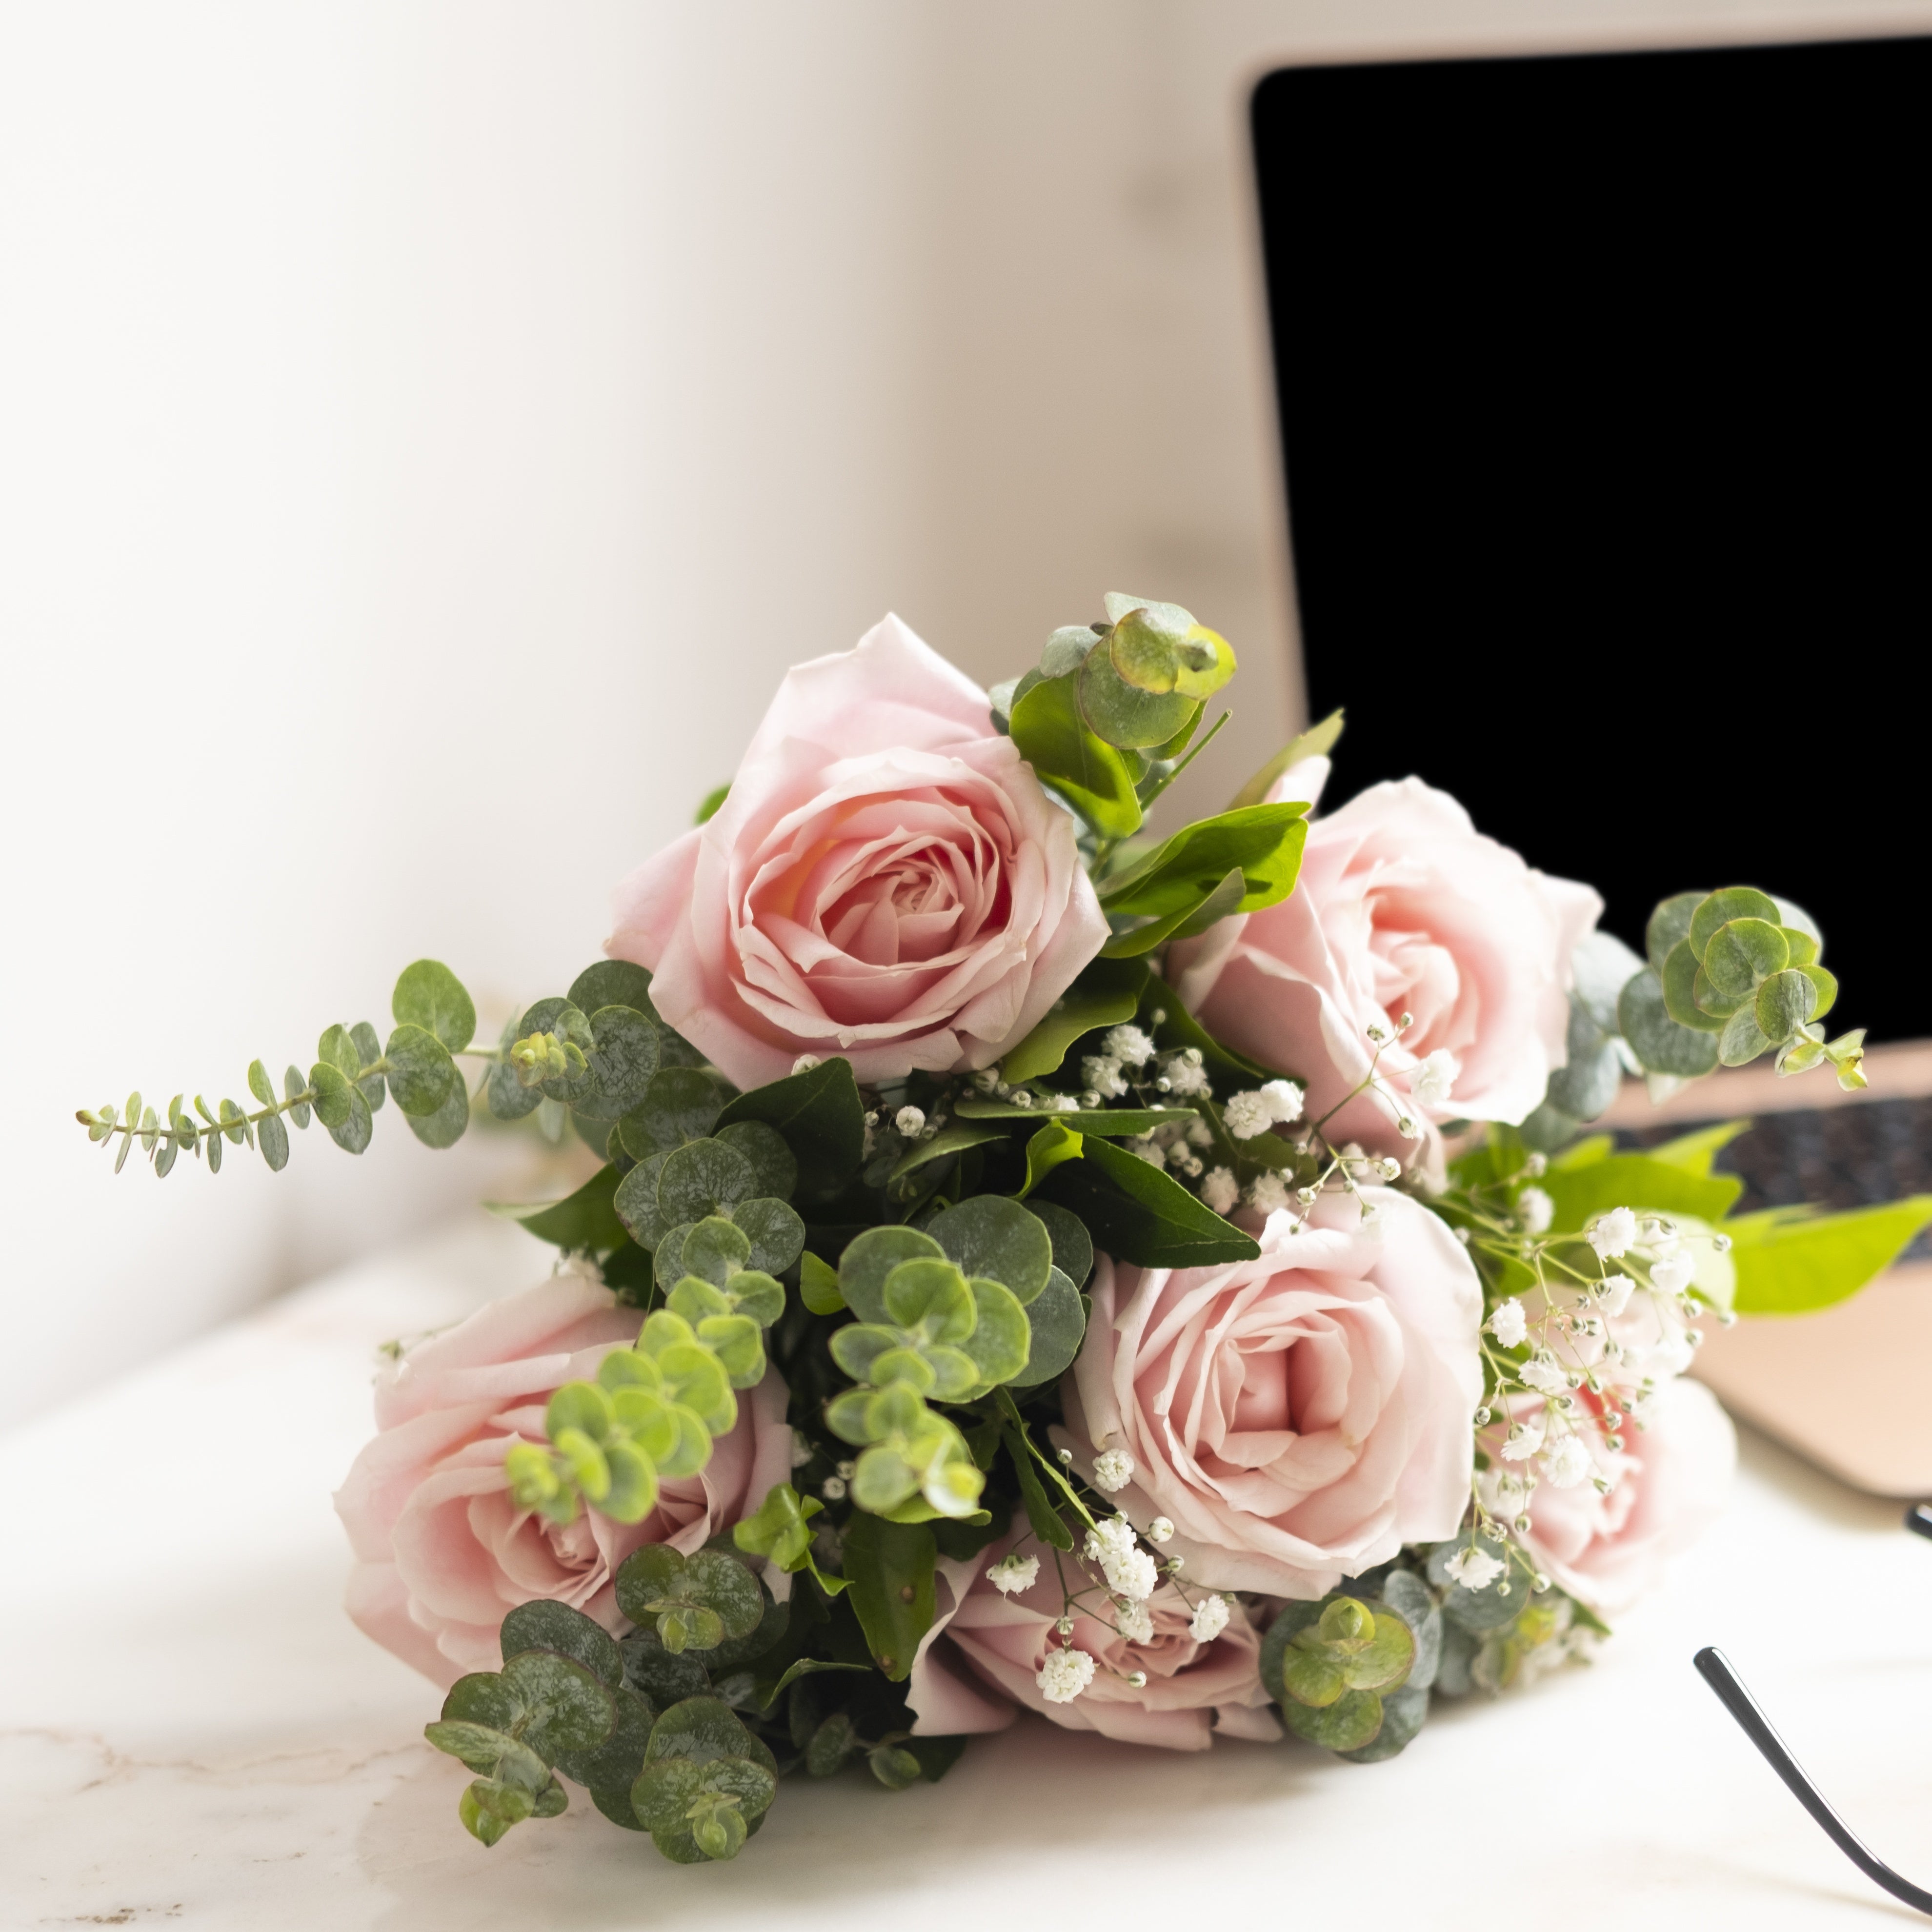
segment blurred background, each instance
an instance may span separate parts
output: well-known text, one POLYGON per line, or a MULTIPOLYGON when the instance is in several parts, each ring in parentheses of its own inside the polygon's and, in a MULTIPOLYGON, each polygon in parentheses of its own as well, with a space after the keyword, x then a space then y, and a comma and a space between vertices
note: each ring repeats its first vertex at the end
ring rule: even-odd
POLYGON ((280 1176, 253 1160, 111 1178, 72 1113, 128 1092, 242 1096, 248 1061, 307 1064, 325 1024, 386 1017, 395 971, 424 953, 445 958, 496 1012, 563 986, 599 949, 608 888, 724 779, 785 665, 850 644, 889 608, 983 682, 1020 670, 1054 625, 1086 620, 1110 587, 1181 601, 1234 641, 1243 667, 1218 793, 1303 722, 1246 112, 1259 76, 1299 59, 1702 42, 1923 27, 1922 6, 1367 0, 940 0, 540 8, 486 0, 143 5, 12 1, 0 10, 0 649, 4 649, 7 1096, 0 1154, 9 1217, 0 1421, 16 1420, 318 1271, 515 1182, 526 1154, 482 1133, 434 1156, 388 1112, 359 1162, 310 1134, 280 1176))

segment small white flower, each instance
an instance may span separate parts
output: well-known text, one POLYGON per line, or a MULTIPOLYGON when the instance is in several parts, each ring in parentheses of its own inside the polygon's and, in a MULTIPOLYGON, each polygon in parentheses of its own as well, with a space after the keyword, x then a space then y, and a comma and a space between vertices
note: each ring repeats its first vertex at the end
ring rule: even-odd
POLYGON ((835 1474, 825 1479, 820 1486, 820 1494, 826 1502, 836 1502, 844 1499, 848 1493, 848 1484, 846 1479, 835 1474))
POLYGON ((1554 1216, 1553 1198, 1543 1189, 1533 1186, 1523 1188, 1516 1198, 1516 1212, 1526 1232, 1532 1236, 1538 1236, 1548 1231, 1554 1216))
POLYGON ((1171 1540, 1174 1532, 1174 1526, 1171 1520, 1163 1516, 1157 1516, 1149 1523, 1145 1532, 1146 1539, 1157 1544, 1163 1544, 1171 1540))
POLYGON ((1627 1207, 1618 1207, 1599 1216, 1588 1232, 1588 1240, 1600 1258, 1613 1258, 1622 1256, 1637 1240, 1638 1221, 1633 1210, 1627 1207))
POLYGON ((796 1076, 814 1070, 824 1064, 820 1057, 808 1053, 799 1055, 794 1062, 791 1070, 793 1075, 796 1076))
POLYGON ((1659 1291, 1673 1296, 1681 1294, 1690 1286, 1696 1271, 1694 1259, 1689 1255, 1681 1252, 1665 1256, 1653 1262, 1650 1271, 1652 1286, 1659 1291))
POLYGON ((816 1452, 814 1445, 800 1432, 794 1429, 790 1458, 790 1467, 794 1470, 803 1466, 812 1460, 816 1452))
POLYGON ((1606 1316, 1613 1318, 1623 1314, 1636 1284, 1630 1276, 1620 1274, 1606 1276, 1597 1289, 1597 1298, 1606 1316))
POLYGON ((1532 1152, 1526 1158, 1523 1170, 1534 1178, 1541 1178, 1547 1171, 1547 1156, 1541 1152, 1532 1152))
POLYGON ((1139 1548, 1132 1526, 1124 1516, 1116 1516, 1090 1528, 1084 1543, 1086 1558, 1101 1564, 1109 1588, 1115 1594, 1138 1602, 1150 1596, 1158 1582, 1157 1573, 1152 1556, 1139 1548))
POLYGON ((1265 1216, 1287 1208, 1291 1197, 1286 1181, 1280 1173, 1270 1171, 1261 1174, 1251 1186, 1248 1196, 1251 1206, 1265 1216))
POLYGON ((1166 1076, 1169 1082, 1169 1091, 1176 1096, 1186 1097, 1209 1094, 1211 1083, 1203 1066, 1186 1058, 1178 1057, 1167 1064, 1166 1076))
POLYGON ((894 1125, 899 1134, 909 1138, 916 1137, 926 1126, 926 1116, 923 1110, 915 1106, 908 1105, 898 1109, 894 1118, 894 1125))
POLYGON ((1540 1415, 1514 1426, 1508 1438, 1502 1446, 1501 1454, 1504 1460, 1514 1462, 1528 1461, 1542 1447, 1545 1425, 1540 1415))
POLYGON ((1132 1456, 1123 1450, 1114 1449, 1103 1451, 1096 1457, 1092 1472, 1094 1486, 1109 1494, 1125 1486, 1132 1478, 1136 1466, 1132 1456))
POLYGON ((1299 1083, 1278 1078, 1264 1084, 1258 1091, 1268 1106, 1274 1124, 1288 1124, 1301 1117, 1306 1092, 1299 1083))
POLYGON ((1128 1140, 1124 1144, 1127 1151, 1154 1166, 1162 1168, 1166 1164, 1166 1154, 1161 1146, 1150 1137, 1128 1140))
POLYGON ((1587 1447, 1577 1436, 1567 1433, 1548 1448, 1542 1458, 1545 1472, 1552 1487, 1563 1489, 1573 1488, 1594 1473, 1594 1465, 1587 1447))
POLYGON ((1120 1024, 1110 1030, 1102 1042, 1104 1053, 1125 1065, 1141 1066, 1155 1055, 1155 1043, 1145 1031, 1132 1024, 1120 1024))
POLYGON ((1154 1630, 1151 1612, 1145 1601, 1131 1603, 1124 1609, 1116 1609, 1115 1628, 1119 1635, 1130 1642, 1144 1644, 1153 1641, 1154 1630))
POLYGON ((1457 1057, 1447 1048, 1437 1048, 1429 1054, 1412 1072, 1409 1082, 1410 1094, 1423 1107, 1438 1107, 1448 1102, 1454 1084, 1462 1070, 1457 1057))
POLYGON ((971 1084, 982 1094, 992 1094, 1000 1084, 1000 1072, 998 1066, 977 1070, 971 1076, 971 1084))
POLYGON ((1190 1145, 1197 1149, 1204 1150, 1214 1146, 1214 1137, 1211 1129, 1204 1120, 1198 1119, 1190 1123, 1187 1128, 1185 1138, 1190 1145))
POLYGON ((1517 1372, 1521 1381, 1527 1386, 1548 1396, 1563 1392, 1567 1386, 1564 1372, 1552 1362, 1534 1358, 1522 1364, 1517 1372))
POLYGON ((1205 1595, 1195 1607, 1190 1628, 1190 1635, 1196 1643, 1207 1643, 1218 1637, 1228 1625, 1231 1612, 1228 1599, 1217 1593, 1205 1595))
POLYGON ((1241 1140, 1252 1138, 1265 1132, 1274 1120, 1273 1111, 1266 1099, 1258 1091, 1244 1091, 1231 1096, 1223 1108, 1224 1122, 1231 1136, 1241 1140))
POLYGON ((1085 1085, 1103 1099, 1121 1097, 1128 1093, 1128 1084, 1124 1077, 1120 1061, 1112 1058, 1088 1055, 1082 1058, 1082 1074, 1085 1085))
POLYGON ((984 1574, 1001 1594, 1010 1595, 1030 1589, 1036 1580, 1040 1566, 1038 1556, 1021 1556, 1016 1553, 1010 1553, 988 1569, 984 1574))
POLYGON ((1473 1592, 1486 1588, 1504 1569, 1505 1563, 1472 1541, 1457 1551, 1445 1564, 1445 1570, 1453 1581, 1473 1592))
POLYGON ((1037 1686, 1048 1702, 1066 1703, 1073 1701, 1090 1686, 1095 1673, 1095 1660, 1090 1654, 1078 1649, 1067 1648, 1049 1651, 1036 1677, 1037 1686))
POLYGON ((1502 1301, 1493 1312, 1485 1325, 1492 1336, 1504 1348, 1512 1348, 1521 1344, 1527 1336, 1527 1318, 1520 1300, 1512 1297, 1502 1301))
POLYGON ((1199 1191, 1202 1200, 1214 1213, 1226 1216, 1239 1200, 1240 1190, 1231 1170, 1222 1166, 1210 1169, 1202 1180, 1199 1191))

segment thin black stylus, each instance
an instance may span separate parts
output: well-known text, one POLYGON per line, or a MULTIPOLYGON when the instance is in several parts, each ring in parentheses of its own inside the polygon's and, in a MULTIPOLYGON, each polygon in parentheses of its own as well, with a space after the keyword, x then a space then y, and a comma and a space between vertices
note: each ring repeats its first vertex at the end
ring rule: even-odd
POLYGON ((1928 1916, 1932 1916, 1932 1894, 1903 1879, 1867 1849, 1828 1804, 1795 1760, 1720 1651, 1708 1646, 1695 1654, 1695 1667, 1774 1770, 1828 1836, 1859 1869, 1890 1894, 1928 1916))
POLYGON ((1907 1528, 1928 1538, 1932 1538, 1932 1505, 1922 1503, 1910 1507, 1904 1515, 1904 1525, 1907 1528))

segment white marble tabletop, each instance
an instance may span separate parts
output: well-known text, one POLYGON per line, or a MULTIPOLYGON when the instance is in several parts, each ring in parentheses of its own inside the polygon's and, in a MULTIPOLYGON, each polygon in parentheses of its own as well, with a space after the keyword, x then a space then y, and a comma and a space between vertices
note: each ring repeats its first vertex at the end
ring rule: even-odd
POLYGON ((368 1378, 378 1342, 439 1324, 545 1270, 538 1244, 482 1219, 316 1284, 10 1436, 3 1447, 14 1524, 0 1599, 0 1924, 404 1932, 607 1932, 617 1928, 748 1924, 783 1912, 794 1926, 988 1928, 1018 1910, 1072 1932, 1219 1922, 1306 1927, 1847 1928, 1917 1919, 1862 1879, 1804 1816, 1690 1670, 1697 1646, 1720 1642, 1853 1828, 1910 1876, 1932 1884, 1932 1547, 1902 1532, 1896 1509, 1843 1490, 1760 1440, 1748 1440, 1732 1510, 1588 1668, 1566 1671, 1520 1695, 1440 1710, 1413 1748, 1390 1764, 1356 1767, 1301 1748, 1224 1743, 1199 1757, 1114 1746, 1031 1720, 974 1748, 942 1785, 887 1795, 856 1772, 825 1785, 790 1782, 750 1852, 730 1867, 674 1868, 576 1798, 562 1819, 524 1826, 488 1852, 460 1831, 454 1804, 467 1773, 420 1740, 438 1694, 356 1632, 338 1608, 348 1556, 328 1497, 369 1429, 368 1378))

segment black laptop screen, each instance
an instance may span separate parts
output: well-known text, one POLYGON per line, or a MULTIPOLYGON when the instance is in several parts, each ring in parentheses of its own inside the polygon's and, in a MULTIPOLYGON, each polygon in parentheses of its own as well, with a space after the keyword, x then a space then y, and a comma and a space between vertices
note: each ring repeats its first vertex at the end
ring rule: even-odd
POLYGON ((1482 829, 1606 892, 1608 925, 1637 945, 1651 902, 1665 891, 1750 882, 1810 904, 1846 991, 1832 1022, 1891 1037, 1932 1033, 1932 990, 1904 966, 1931 924, 1928 560, 1932 554, 1932 321, 1925 293, 1932 157, 1932 40, 1298 69, 1271 74, 1255 93, 1253 118, 1293 550, 1312 715, 1348 706, 1331 804, 1376 779, 1414 772, 1459 794, 1482 829), (1750 754, 1720 748, 1715 718, 1749 724, 1750 754))

